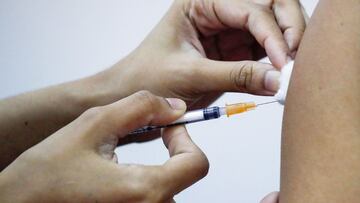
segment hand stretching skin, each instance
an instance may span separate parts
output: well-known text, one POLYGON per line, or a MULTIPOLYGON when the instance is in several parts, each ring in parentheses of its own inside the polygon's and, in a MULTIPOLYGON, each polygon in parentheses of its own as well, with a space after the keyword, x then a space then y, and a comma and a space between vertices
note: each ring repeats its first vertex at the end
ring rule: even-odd
POLYGON ((111 87, 117 88, 124 84, 132 91, 146 89, 158 95, 184 99, 191 109, 205 106, 220 94, 224 92, 242 92, 263 95, 273 95, 278 89, 278 80, 279 73, 274 67, 280 68, 285 64, 292 52, 296 51, 305 28, 305 22, 300 5, 297 0, 276 1, 249 1, 229 0, 225 1, 209 0, 177 0, 163 19, 137 49, 111 69, 97 76, 113 86, 111 87), (265 51, 274 65, 260 63, 255 61, 265 56, 265 51))
POLYGON ((143 91, 109 105, 88 110, 77 119, 39 144, 29 149, 0 174, 0 202, 7 202, 171 202, 174 196, 206 175, 209 166, 207 159, 200 149, 192 142, 184 127, 176 127, 164 130, 163 141, 168 149, 171 158, 162 166, 149 166, 116 164, 117 158, 114 152, 118 140, 137 128, 147 125, 162 125, 174 121, 185 112, 186 106, 184 102, 178 99, 164 99, 143 91))

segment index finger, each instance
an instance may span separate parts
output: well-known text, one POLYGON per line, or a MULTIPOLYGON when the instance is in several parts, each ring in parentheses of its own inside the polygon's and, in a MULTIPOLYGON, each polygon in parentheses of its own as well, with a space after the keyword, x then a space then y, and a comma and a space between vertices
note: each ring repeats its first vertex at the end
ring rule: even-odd
POLYGON ((206 157, 202 151, 195 145, 189 136, 184 126, 178 126, 164 130, 163 137, 164 143, 169 150, 170 158, 163 166, 163 174, 162 179, 166 182, 162 185, 166 186, 165 190, 174 195, 180 192, 186 188, 190 186, 202 178, 207 174, 209 167, 209 163, 206 157))
POLYGON ((276 0, 273 5, 274 14, 279 25, 284 34, 284 37, 288 45, 291 52, 296 51, 300 43, 302 37, 304 33, 306 25, 305 18, 307 16, 304 16, 301 4, 298 0, 276 0))
POLYGON ((286 64, 290 60, 289 53, 289 49, 279 26, 276 21, 275 16, 271 8, 271 4, 268 3, 264 4, 252 3, 248 3, 241 1, 219 1, 218 3, 214 3, 213 9, 220 22, 221 22, 228 27, 248 30, 262 47, 264 48, 270 60, 274 65, 275 67, 280 68, 286 64))
POLYGON ((280 28, 276 21, 274 14, 269 8, 264 7, 260 7, 257 9, 250 13, 248 19, 247 28, 249 31, 255 38, 258 42, 265 50, 269 58, 272 63, 276 68, 280 68, 284 66, 290 59, 289 54, 290 54, 288 45, 287 45, 280 28))

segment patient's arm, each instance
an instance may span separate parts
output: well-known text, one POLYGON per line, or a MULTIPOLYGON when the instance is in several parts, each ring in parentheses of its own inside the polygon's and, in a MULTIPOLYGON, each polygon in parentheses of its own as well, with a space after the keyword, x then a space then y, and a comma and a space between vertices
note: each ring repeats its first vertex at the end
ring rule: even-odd
POLYGON ((283 127, 280 202, 284 203, 305 202, 309 203, 336 202, 356 203, 360 202, 360 0, 329 0, 320 2, 311 20, 298 53, 286 104, 283 127))

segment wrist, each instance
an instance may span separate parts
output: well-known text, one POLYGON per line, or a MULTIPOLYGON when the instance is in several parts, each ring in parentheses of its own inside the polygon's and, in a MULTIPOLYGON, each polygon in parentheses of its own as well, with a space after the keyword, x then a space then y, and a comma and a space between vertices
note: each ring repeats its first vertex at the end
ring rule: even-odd
POLYGON ((68 84, 67 91, 68 95, 72 101, 74 101, 76 107, 84 110, 88 109, 92 107, 106 105, 112 103, 130 95, 134 92, 130 86, 130 82, 126 78, 125 63, 122 61, 110 68, 106 70, 93 75, 68 84))

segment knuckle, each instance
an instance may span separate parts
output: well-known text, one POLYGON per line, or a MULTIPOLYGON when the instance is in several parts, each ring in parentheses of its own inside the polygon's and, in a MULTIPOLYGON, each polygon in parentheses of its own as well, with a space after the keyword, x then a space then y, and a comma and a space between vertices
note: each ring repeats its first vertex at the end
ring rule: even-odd
POLYGON ((269 16, 273 16, 273 11, 270 7, 263 5, 257 5, 256 13, 260 16, 264 16, 268 17, 269 16))
POLYGON ((104 107, 93 107, 87 110, 83 113, 82 118, 84 121, 88 121, 93 120, 96 118, 97 118, 102 115, 103 115, 104 111, 104 107))
POLYGON ((153 94, 151 92, 146 90, 143 90, 136 93, 135 92, 135 96, 136 100, 141 102, 141 105, 144 105, 148 108, 153 109, 159 102, 158 98, 153 94))
POLYGON ((245 91, 248 90, 251 84, 253 79, 253 75, 255 67, 255 64, 253 63, 237 63, 230 73, 230 80, 235 86, 235 88, 241 91, 245 91))
POLYGON ((285 5, 286 7, 286 4, 290 1, 288 0, 283 1, 285 0, 275 0, 274 3, 275 6, 278 7, 282 7, 282 9, 285 5))
POLYGON ((199 158, 199 167, 198 165, 199 177, 200 179, 206 176, 208 173, 210 166, 208 159, 204 153, 203 152, 199 158))

